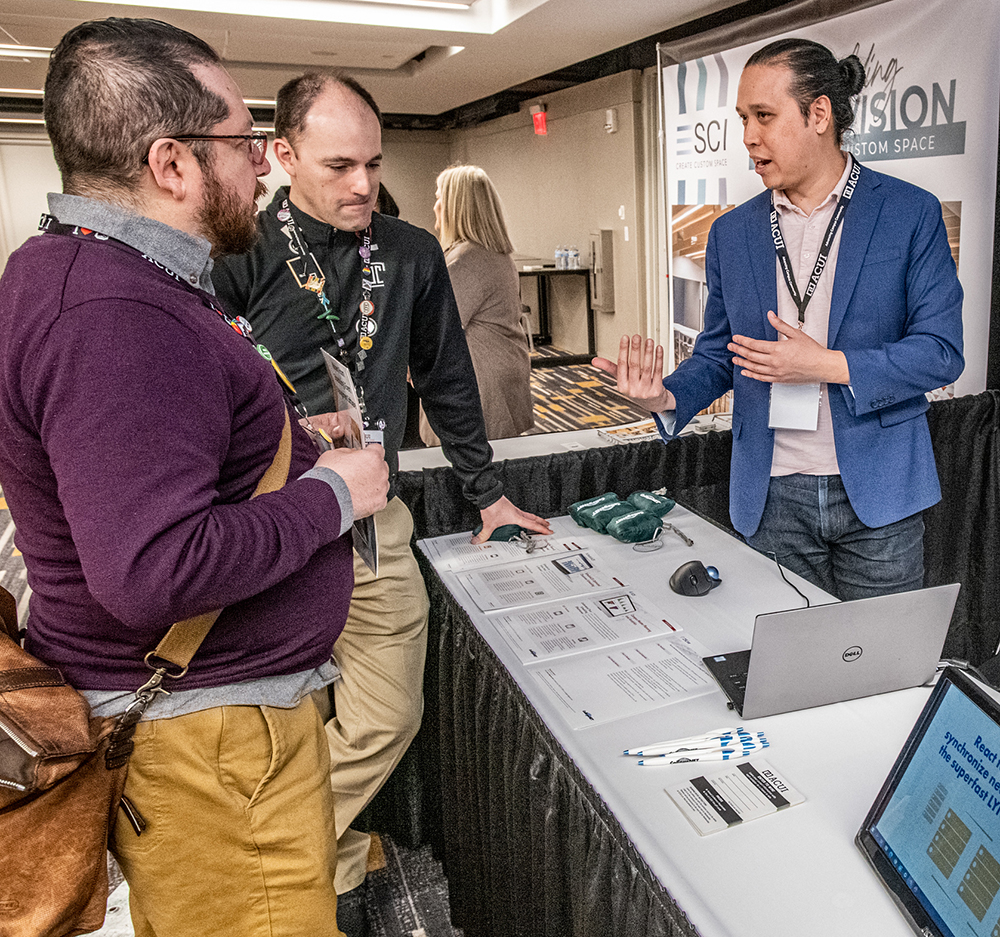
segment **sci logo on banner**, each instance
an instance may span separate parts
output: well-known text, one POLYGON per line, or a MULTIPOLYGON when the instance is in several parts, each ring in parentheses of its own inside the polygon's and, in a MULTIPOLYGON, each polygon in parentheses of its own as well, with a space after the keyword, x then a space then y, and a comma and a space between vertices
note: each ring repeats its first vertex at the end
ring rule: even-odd
MULTIPOLYGON (((844 148, 865 161, 904 159, 965 154, 966 122, 954 120, 958 81, 954 78, 945 82, 931 81, 929 87, 918 83, 905 85, 902 78, 903 67, 895 56, 884 63, 877 57, 874 43, 865 51, 857 43, 852 51, 863 60, 866 72, 866 88, 858 98, 855 123, 851 132, 845 135, 844 148)), ((689 118, 675 126, 673 140, 674 156, 684 161, 674 167, 680 170, 717 168, 728 165, 725 157, 729 147, 741 141, 741 134, 729 134, 728 119, 719 110, 734 107, 727 99, 735 90, 723 57, 717 54, 709 58, 699 58, 690 64, 680 63, 676 77, 678 116, 689 118), (698 120, 698 112, 715 112, 698 120)))

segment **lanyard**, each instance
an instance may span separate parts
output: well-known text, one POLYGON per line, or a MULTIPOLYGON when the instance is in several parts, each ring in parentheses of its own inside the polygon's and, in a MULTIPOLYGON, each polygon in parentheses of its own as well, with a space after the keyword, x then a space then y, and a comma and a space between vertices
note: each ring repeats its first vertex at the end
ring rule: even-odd
MULTIPOLYGON (((221 307, 212 296, 199 288, 192 287, 188 281, 145 253, 123 242, 94 230, 62 223, 47 213, 43 213, 39 225, 39 230, 50 233, 93 239, 99 241, 110 241, 136 254, 179 283, 188 291, 197 295, 206 307, 215 312, 225 324, 247 340, 264 360, 270 364, 287 390, 292 404, 302 417, 307 418, 305 411, 298 399, 294 387, 265 346, 256 342, 253 333, 251 323, 243 316, 230 317, 221 307)), ((319 448, 330 448, 321 444, 319 448)))
POLYGON ((293 218, 288 199, 284 198, 277 215, 289 240, 289 249, 292 256, 286 262, 298 286, 314 293, 321 307, 317 317, 328 322, 337 345, 339 358, 353 374, 359 407, 366 424, 368 420, 364 389, 360 380, 368 353, 373 345, 372 337, 378 329, 374 318, 375 306, 371 298, 373 283, 370 265, 371 251, 371 225, 362 233, 357 233, 361 240, 358 252, 362 262, 362 299, 359 305, 361 316, 356 328, 359 334, 359 348, 352 361, 348 354, 344 336, 339 333, 334 323, 339 320, 325 292, 325 275, 293 218))
POLYGON ((83 239, 112 242, 133 252, 184 287, 188 291, 197 295, 205 306, 215 312, 222 319, 224 323, 250 342, 257 352, 274 367, 282 381, 292 389, 287 379, 275 362, 265 346, 256 342, 250 322, 243 316, 232 317, 227 314, 209 293, 191 285, 187 280, 147 254, 119 240, 92 229, 62 223, 48 213, 42 213, 38 229, 43 232, 73 236, 83 239))
POLYGON ((775 250, 783 276, 792 299, 798 309, 798 321, 800 329, 804 325, 806 308, 813 295, 824 270, 835 238, 854 193, 860 175, 861 165, 851 156, 852 167, 846 184, 824 236, 814 267, 807 284, 804 296, 800 295, 791 266, 791 263, 780 228, 772 190, 770 198, 770 227, 775 250))

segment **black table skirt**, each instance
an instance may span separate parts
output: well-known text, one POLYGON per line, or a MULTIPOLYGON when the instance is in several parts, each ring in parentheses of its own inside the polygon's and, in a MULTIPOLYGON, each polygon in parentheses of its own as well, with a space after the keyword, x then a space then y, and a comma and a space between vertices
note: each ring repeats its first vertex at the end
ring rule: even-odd
MULTIPOLYGON (((471 937, 570 937, 693 934, 694 929, 645 866, 602 801, 574 766, 418 551, 431 600, 423 727, 403 762, 360 822, 411 845, 430 842, 447 867, 455 923, 471 937)), ((942 502, 925 513, 925 584, 963 583, 944 654, 979 663, 995 654, 1000 635, 1000 393, 988 392, 931 405, 929 419, 943 492, 942 502)), ((685 437, 666 446, 653 442, 506 461, 499 466, 509 498, 520 506, 543 516, 563 515, 571 502, 610 490, 623 497, 635 490, 666 487, 674 498, 728 528, 730 433, 685 437)), ((414 514, 416 537, 432 537, 472 528, 479 521, 449 467, 401 474, 398 490, 414 514)))
POLYGON ((443 823, 443 856, 449 880, 453 920, 468 937, 530 935, 605 937, 612 935, 679 937, 697 933, 638 856, 616 820, 555 739, 465 613, 427 563, 423 563, 438 634, 438 739, 441 769, 449 778, 440 788, 443 823))

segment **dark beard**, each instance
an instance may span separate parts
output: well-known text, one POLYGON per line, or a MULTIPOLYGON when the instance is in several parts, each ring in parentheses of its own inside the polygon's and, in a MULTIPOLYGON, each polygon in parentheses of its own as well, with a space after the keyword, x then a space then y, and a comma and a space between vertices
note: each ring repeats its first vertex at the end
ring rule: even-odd
MULTIPOLYGON (((203 235, 212 245, 211 255, 215 257, 220 255, 245 253, 253 247, 257 239, 256 213, 243 203, 233 190, 222 185, 211 163, 207 163, 203 168, 205 187, 205 201, 199 212, 198 222, 203 235)), ((255 201, 267 192, 267 186, 258 178, 254 195, 255 201)))

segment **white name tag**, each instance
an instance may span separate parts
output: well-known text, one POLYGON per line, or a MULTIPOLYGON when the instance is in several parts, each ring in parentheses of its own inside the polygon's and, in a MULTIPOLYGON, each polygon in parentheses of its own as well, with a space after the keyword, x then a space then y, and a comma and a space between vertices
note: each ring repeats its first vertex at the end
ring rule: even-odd
POLYGON ((770 396, 769 427, 774 429, 817 430, 820 397, 820 384, 794 384, 772 383, 770 396))
POLYGON ((375 444, 382 445, 384 444, 384 432, 380 430, 364 430, 365 445, 375 444))

